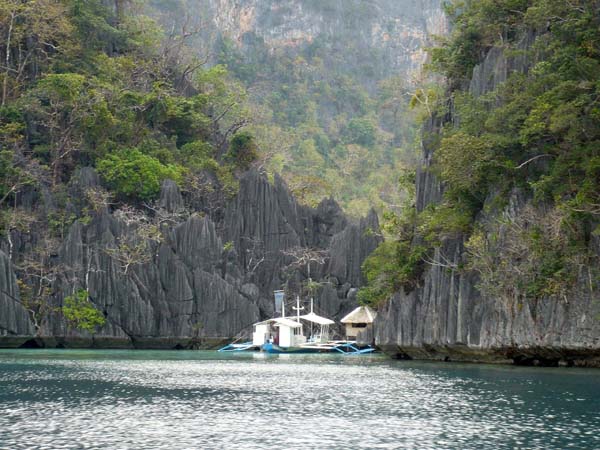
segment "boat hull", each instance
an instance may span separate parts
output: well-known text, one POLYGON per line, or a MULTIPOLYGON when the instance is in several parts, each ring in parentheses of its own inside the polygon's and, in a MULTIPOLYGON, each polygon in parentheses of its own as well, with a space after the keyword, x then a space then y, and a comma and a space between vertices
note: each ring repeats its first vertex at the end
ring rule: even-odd
POLYGON ((375 348, 370 346, 362 347, 358 347, 349 342, 341 341, 322 344, 308 344, 297 347, 283 347, 270 343, 264 344, 261 348, 262 351, 272 354, 297 354, 320 353, 340 353, 346 355, 368 354, 375 352, 375 348))
POLYGON ((261 348, 257 345, 255 345, 251 342, 247 342, 245 343, 233 343, 229 344, 222 348, 217 351, 220 352, 231 352, 252 351, 257 351, 261 348))
POLYGON ((271 343, 267 343, 261 347, 262 351, 272 354, 298 354, 319 353, 328 350, 322 350, 313 348, 293 347, 281 347, 277 345, 271 343))

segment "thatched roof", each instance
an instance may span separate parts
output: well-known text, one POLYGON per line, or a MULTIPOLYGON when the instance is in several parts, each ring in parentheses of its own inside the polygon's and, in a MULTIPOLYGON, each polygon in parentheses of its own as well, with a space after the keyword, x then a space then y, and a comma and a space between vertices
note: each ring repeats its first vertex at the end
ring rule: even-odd
POLYGON ((373 323, 376 316, 376 312, 367 306, 360 306, 341 319, 341 322, 349 324, 358 323, 373 323))

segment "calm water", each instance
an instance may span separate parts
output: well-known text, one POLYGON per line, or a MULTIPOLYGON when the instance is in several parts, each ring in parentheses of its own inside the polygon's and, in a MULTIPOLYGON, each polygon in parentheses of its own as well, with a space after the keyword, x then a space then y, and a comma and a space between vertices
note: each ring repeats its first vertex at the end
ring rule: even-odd
POLYGON ((353 357, 320 355, 268 356, 257 354, 223 356, 214 352, 150 352, 136 351, 12 350, 0 352, 0 448, 174 448, 473 448, 600 448, 600 370, 544 369, 389 361, 381 356, 353 357))

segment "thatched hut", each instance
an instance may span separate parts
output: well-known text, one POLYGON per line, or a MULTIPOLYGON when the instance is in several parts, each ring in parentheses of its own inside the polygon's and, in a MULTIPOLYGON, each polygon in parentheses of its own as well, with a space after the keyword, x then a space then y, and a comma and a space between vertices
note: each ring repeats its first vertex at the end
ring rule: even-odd
POLYGON ((341 319, 341 323, 345 324, 346 330, 346 338, 349 340, 356 340, 359 333, 366 331, 367 327, 371 326, 374 321, 377 313, 368 306, 360 306, 341 319))

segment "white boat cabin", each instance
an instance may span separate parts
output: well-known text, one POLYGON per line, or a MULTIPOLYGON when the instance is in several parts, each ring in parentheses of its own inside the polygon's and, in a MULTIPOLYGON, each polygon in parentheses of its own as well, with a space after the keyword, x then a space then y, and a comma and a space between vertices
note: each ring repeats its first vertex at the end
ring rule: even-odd
POLYGON ((254 324, 253 341, 253 345, 260 346, 270 342, 282 347, 293 347, 300 346, 307 343, 323 343, 329 341, 329 326, 335 323, 334 321, 317 315, 312 312, 305 315, 289 317, 283 317, 275 318, 254 324))

